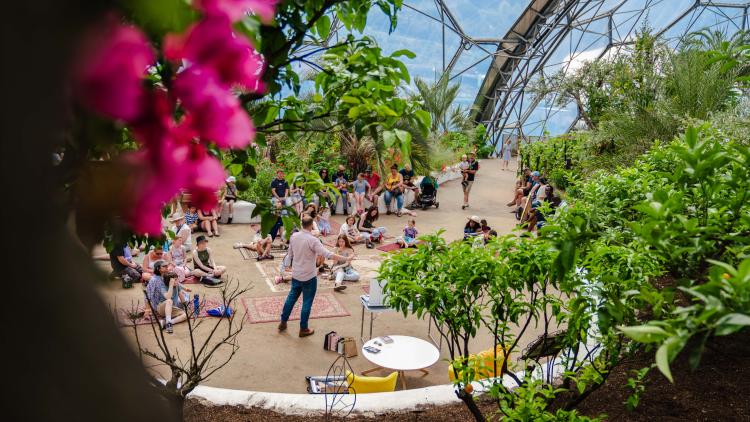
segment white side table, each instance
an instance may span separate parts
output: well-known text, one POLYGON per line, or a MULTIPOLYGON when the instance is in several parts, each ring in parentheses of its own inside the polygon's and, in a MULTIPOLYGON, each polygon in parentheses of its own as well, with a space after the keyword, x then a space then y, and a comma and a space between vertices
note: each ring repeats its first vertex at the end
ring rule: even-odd
POLYGON ((401 381, 402 389, 406 389, 406 381, 404 375, 404 371, 420 370, 424 376, 430 374, 425 368, 429 367, 436 363, 440 356, 440 352, 432 343, 415 337, 396 335, 391 335, 392 343, 385 343, 382 338, 378 337, 370 340, 363 345, 362 352, 363 356, 369 361, 378 366, 362 372, 363 375, 384 368, 398 371, 401 381), (377 353, 372 353, 364 349, 369 346, 371 346, 381 350, 377 353))

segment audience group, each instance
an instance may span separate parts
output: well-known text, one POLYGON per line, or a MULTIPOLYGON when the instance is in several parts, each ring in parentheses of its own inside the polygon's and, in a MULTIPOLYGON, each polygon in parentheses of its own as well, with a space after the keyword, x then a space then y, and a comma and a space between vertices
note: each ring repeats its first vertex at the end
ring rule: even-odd
MULTIPOLYGON (((344 281, 357 281, 359 276, 351 261, 356 255, 354 246, 360 244, 370 248, 383 241, 387 228, 377 225, 380 214, 377 203, 382 194, 388 214, 415 214, 404 207, 404 194, 410 190, 419 198, 420 187, 437 184, 432 178, 425 178, 417 187, 413 169, 407 164, 401 170, 394 164, 383 179, 369 167, 352 178, 341 164, 332 175, 327 168, 319 171, 323 183, 335 185, 336 191, 325 188, 315 194, 318 200, 307 202, 303 187, 287 183, 283 170, 279 169, 269 187, 276 220, 265 237, 257 229, 251 242, 234 244, 234 248, 254 251, 257 261, 273 259, 272 248, 284 250, 288 247, 286 239, 299 230, 295 225, 285 227, 284 221, 290 212, 313 223, 309 233, 322 243, 330 236, 335 235, 334 253, 319 254, 315 263, 321 273, 327 270, 337 292, 345 289, 344 281), (330 217, 336 214, 339 203, 346 219, 337 232, 333 232, 330 217), (336 257, 326 264, 326 257, 336 257), (293 232, 287 235, 287 227, 293 232)), ((220 193, 217 207, 200 209, 189 203, 183 208, 173 205, 176 210, 169 219, 168 229, 174 233, 173 239, 150 249, 139 266, 133 259, 134 251, 126 244, 115 245, 109 256, 113 276, 122 277, 124 285, 140 281, 144 283, 144 294, 148 304, 144 313, 156 313, 167 332, 172 333, 172 325, 187 319, 183 308, 190 298, 184 282, 189 277, 196 277, 207 285, 220 283, 227 267, 217 264, 209 246, 209 238, 221 236, 218 222, 221 210, 226 209, 228 213, 227 223, 231 223, 238 194, 235 177, 229 177, 220 193)), ((559 207, 562 201, 539 172, 526 169, 516 184, 512 200, 506 204, 528 221, 528 230, 533 231, 545 223, 548 211, 559 207)), ((498 235, 482 218, 474 215, 469 217, 464 228, 463 239, 478 247, 498 235)), ((415 219, 409 218, 396 242, 402 249, 417 245, 418 232, 415 219)), ((463 208, 468 207, 468 194, 478 166, 473 157, 462 164, 462 185, 465 195, 463 208)), ((292 259, 288 253, 280 262, 276 284, 291 280, 292 259)))
POLYGON ((543 204, 548 204, 548 208, 553 212, 564 203, 562 199, 555 194, 554 187, 537 171, 525 168, 522 177, 517 180, 515 186, 513 199, 506 205, 513 208, 511 212, 515 213, 518 219, 527 223, 527 230, 530 232, 539 229, 545 224, 547 216, 541 209, 543 204), (527 210, 526 204, 530 205, 527 210))

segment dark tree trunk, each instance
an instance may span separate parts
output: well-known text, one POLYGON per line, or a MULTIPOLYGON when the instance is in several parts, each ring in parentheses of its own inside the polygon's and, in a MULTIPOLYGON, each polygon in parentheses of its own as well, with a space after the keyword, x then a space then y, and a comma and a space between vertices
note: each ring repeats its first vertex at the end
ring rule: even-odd
POLYGON ((473 395, 466 392, 461 388, 456 394, 462 400, 474 417, 477 422, 485 422, 486 420, 484 416, 481 412, 479 408, 474 400, 473 395))

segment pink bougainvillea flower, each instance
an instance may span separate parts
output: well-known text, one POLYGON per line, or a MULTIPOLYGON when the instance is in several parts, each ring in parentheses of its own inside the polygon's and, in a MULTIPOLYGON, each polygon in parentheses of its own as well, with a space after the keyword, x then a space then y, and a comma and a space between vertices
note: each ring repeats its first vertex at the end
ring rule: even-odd
POLYGON ((194 6, 209 16, 221 15, 226 16, 233 22, 240 20, 246 13, 251 12, 259 16, 264 23, 270 23, 273 19, 278 0, 194 0, 194 6))
POLYGON ((254 137, 255 130, 251 120, 238 101, 218 80, 214 73, 210 70, 194 65, 179 74, 174 83, 174 90, 185 109, 189 112, 192 126, 203 140, 212 141, 222 148, 242 148, 248 145, 254 137))
POLYGON ((218 76, 221 82, 228 86, 234 86, 244 91, 255 92, 261 92, 264 88, 260 79, 265 66, 263 58, 246 38, 238 35, 232 31, 231 24, 226 17, 221 16, 209 17, 190 27, 184 35, 168 34, 163 41, 165 57, 174 62, 178 62, 184 59, 189 63, 212 69, 218 76))
POLYGON ((138 117, 145 93, 143 82, 147 69, 156 59, 145 35, 135 27, 118 23, 115 17, 93 30, 85 41, 81 57, 77 62, 76 77, 76 86, 80 101, 87 107, 104 115, 129 122, 138 117))

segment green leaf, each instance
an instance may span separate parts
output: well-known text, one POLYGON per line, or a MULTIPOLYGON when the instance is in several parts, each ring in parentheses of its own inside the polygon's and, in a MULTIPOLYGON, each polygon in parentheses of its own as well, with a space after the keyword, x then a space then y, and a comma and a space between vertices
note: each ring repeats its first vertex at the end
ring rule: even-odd
POLYGON ((345 103, 352 104, 360 104, 361 102, 359 98, 348 95, 345 95, 341 97, 341 101, 345 103))
POLYGON ((389 131, 383 131, 383 133, 382 134, 385 148, 389 148, 392 147, 396 140, 396 135, 393 131, 387 130, 389 131))
POLYGON ((315 27, 318 34, 322 39, 327 39, 330 33, 331 23, 330 18, 326 15, 322 15, 316 23, 315 27))
POLYGON ((656 353, 656 364, 658 368, 667 379, 672 383, 674 382, 672 376, 669 365, 669 359, 668 357, 669 347, 667 343, 660 346, 656 353))
POLYGON ((410 59, 414 59, 416 56, 416 54, 409 50, 405 49, 400 49, 402 50, 398 50, 391 54, 391 57, 395 58, 396 57, 405 56, 409 58, 410 59))
POLYGON ((667 337, 669 334, 662 328, 650 325, 643 325, 639 326, 622 327, 622 326, 618 327, 625 335, 636 341, 643 343, 651 343, 659 341, 667 337))
POLYGON ((429 129, 431 125, 431 118, 430 113, 424 110, 420 109, 415 111, 415 116, 419 123, 422 129, 423 128, 429 129))

